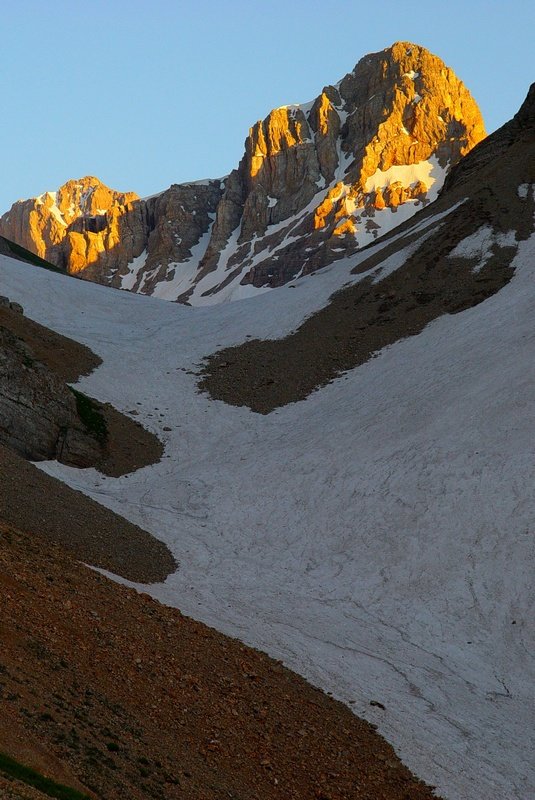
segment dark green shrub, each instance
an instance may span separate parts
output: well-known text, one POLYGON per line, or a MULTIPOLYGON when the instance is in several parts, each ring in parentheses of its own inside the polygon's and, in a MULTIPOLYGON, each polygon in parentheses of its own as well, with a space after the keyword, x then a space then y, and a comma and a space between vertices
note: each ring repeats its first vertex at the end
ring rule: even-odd
POLYGON ((88 796, 78 791, 58 783, 46 777, 29 767, 23 765, 5 754, 0 753, 0 772, 35 788, 49 796, 58 800, 90 800, 88 796))
POLYGON ((78 415, 88 431, 97 439, 102 442, 107 439, 108 433, 106 421, 104 417, 93 400, 77 390, 69 387, 75 398, 78 415))

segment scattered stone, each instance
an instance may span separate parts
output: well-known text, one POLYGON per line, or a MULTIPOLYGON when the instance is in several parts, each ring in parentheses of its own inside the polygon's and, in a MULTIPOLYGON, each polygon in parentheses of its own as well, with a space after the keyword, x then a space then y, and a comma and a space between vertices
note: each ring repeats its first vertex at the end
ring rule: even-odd
POLYGON ((369 705, 371 706, 380 708, 381 710, 385 710, 385 706, 380 702, 376 700, 370 700, 369 705))

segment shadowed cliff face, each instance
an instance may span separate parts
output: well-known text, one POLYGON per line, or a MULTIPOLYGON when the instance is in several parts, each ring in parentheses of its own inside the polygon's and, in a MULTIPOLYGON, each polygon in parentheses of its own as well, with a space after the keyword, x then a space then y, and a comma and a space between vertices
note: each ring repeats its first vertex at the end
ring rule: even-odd
MULTIPOLYGON (((118 411, 108 403, 102 404, 69 387, 66 383, 75 383, 81 375, 89 374, 102 360, 86 347, 46 328, 26 317, 21 306, 0 296, 0 446, 6 446, 19 455, 34 461, 55 459, 63 463, 80 467, 94 467, 104 474, 117 477, 158 461, 164 452, 161 442, 134 420, 118 411)), ((0 506, 6 507, 0 496, 0 506)))
POLYGON ((109 189, 93 177, 69 182, 56 193, 15 204, 0 220, 0 233, 67 270, 96 281, 173 300, 202 304, 245 296, 262 287, 272 287, 314 271, 375 240, 435 198, 449 168, 485 136, 481 114, 466 87, 442 61, 420 46, 400 41, 386 50, 366 56, 335 86, 327 86, 313 102, 277 108, 250 129, 240 164, 226 179, 173 186, 162 194, 142 201, 132 193, 122 194, 109 189))
MULTIPOLYGON (((0 324, 0 444, 5 445, 26 458, 37 461, 51 459, 56 459, 64 463, 81 467, 91 466, 101 460, 105 449, 106 429, 98 424, 92 427, 81 418, 74 394, 58 376, 35 358, 33 351, 7 328, 0 324)), ((95 413, 88 399, 84 398, 92 420, 104 424, 103 418, 95 413)), ((1 309, 0 322, 4 321, 5 310, 1 309)))

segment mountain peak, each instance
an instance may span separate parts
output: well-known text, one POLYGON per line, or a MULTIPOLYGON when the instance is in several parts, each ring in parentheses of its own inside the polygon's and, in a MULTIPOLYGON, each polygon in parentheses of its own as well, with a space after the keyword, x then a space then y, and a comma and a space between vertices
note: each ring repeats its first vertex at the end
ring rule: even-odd
POLYGON ((531 127, 535 126, 535 82, 530 85, 527 95, 521 107, 513 119, 522 127, 531 127))
POLYGON ((247 296, 312 272, 368 245, 437 197, 447 171, 485 136, 484 124, 474 99, 452 70, 425 48, 410 42, 396 42, 384 50, 364 56, 338 84, 325 87, 314 101, 278 107, 251 127, 239 165, 223 181, 176 185, 158 195, 139 202, 136 194, 114 192, 92 176, 67 183, 57 191, 55 202, 17 206, 0 220, 0 233, 51 261, 92 280, 173 300, 202 305, 247 296))

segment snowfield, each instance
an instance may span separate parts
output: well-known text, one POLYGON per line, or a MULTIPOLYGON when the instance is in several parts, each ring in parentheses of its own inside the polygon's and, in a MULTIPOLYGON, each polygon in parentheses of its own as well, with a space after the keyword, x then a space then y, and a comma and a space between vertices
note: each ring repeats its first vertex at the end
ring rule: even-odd
MULTIPOLYGON (((127 412, 137 410, 141 421, 167 444, 162 462, 119 479, 47 462, 46 470, 164 540, 180 563, 176 573, 148 590, 160 600, 270 653, 374 722, 408 765, 449 800, 528 800, 535 797, 534 629, 533 550, 535 518, 535 327, 535 239, 519 244, 513 280, 499 293, 472 309, 436 320, 418 336, 401 341, 305 400, 263 416, 197 394, 195 371, 205 354, 250 337, 277 337, 293 329, 344 283, 361 279, 349 271, 369 250, 285 287, 239 302, 191 308, 79 281, 0 257, 1 291, 22 304, 28 316, 91 347, 105 363, 80 384, 82 390, 127 412), (374 699, 386 707, 369 706, 374 699)), ((403 253, 387 269, 402 265, 403 253)))

